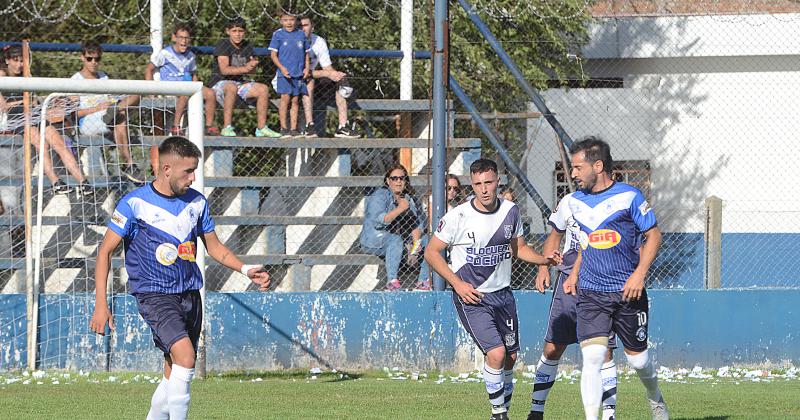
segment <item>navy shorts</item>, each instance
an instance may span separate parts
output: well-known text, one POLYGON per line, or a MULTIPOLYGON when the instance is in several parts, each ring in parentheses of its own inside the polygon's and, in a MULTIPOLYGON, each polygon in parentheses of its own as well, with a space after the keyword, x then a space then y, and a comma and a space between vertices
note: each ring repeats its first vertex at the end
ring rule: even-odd
POLYGON ((515 300, 510 288, 506 288, 490 293, 484 293, 480 303, 475 305, 464 303, 457 294, 453 291, 453 301, 461 323, 484 354, 497 347, 504 346, 507 353, 516 353, 519 349, 518 319, 515 300))
POLYGON ((184 337, 188 336, 196 352, 202 324, 202 301, 198 290, 191 290, 176 294, 150 293, 138 293, 134 294, 137 300, 140 314, 150 327, 155 345, 167 355, 170 353, 170 349, 173 344, 184 337))
POLYGON ((645 290, 639 300, 626 302, 622 301, 622 292, 600 292, 584 290, 579 288, 576 305, 577 315, 577 337, 580 342, 590 338, 607 336, 612 332, 616 333, 625 348, 639 352, 647 349, 648 331, 648 321, 649 303, 645 290))
MULTIPOLYGON (((577 317, 576 310, 577 296, 565 293, 563 289, 563 283, 569 276, 565 273, 559 271, 553 286, 553 297, 550 308, 547 330, 545 338, 546 342, 562 345, 569 345, 578 343, 577 332, 577 317)), ((609 348, 616 349, 616 341, 615 334, 612 332, 609 337, 609 348)))
POLYGON ((304 80, 300 78, 294 78, 288 79, 280 72, 277 77, 277 85, 276 92, 279 94, 286 94, 293 96, 308 95, 308 92, 306 84, 304 80))

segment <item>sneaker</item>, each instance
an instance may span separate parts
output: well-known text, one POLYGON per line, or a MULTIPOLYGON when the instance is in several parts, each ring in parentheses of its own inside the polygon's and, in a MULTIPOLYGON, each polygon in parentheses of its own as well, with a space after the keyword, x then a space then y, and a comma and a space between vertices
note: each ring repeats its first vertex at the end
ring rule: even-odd
POLYGON ((528 420, 543 420, 544 416, 543 417, 543 412, 537 411, 531 411, 528 416, 527 419, 528 420))
POLYGON ((305 127, 301 130, 300 135, 307 138, 314 138, 318 137, 318 136, 316 132, 316 128, 313 122, 310 122, 305 125, 305 127))
POLYGON ((651 406, 652 416, 653 420, 669 420, 669 413, 666 405, 662 397, 662 399, 656 402, 656 401, 649 400, 650 406, 651 406))
POLYGON ((214 126, 207 126, 205 130, 205 135, 208 136, 220 136, 220 131, 218 127, 214 126))
POLYGON ((289 137, 298 137, 300 136, 300 132, 297 130, 289 130, 288 133, 289 137))
POLYGON ((170 135, 175 136, 181 136, 185 135, 185 130, 178 126, 173 126, 170 131, 170 135))
POLYGON ((262 128, 257 128, 255 131, 255 137, 263 138, 264 137, 273 138, 277 138, 282 136, 281 133, 276 132, 272 130, 267 126, 266 125, 262 128))
POLYGON ((221 130, 221 136, 232 137, 236 137, 237 135, 233 126, 232 125, 228 125, 221 130))
POLYGON ((399 280, 400 279, 393 279, 387 283, 386 290, 392 292, 401 289, 401 284, 399 280))
POLYGON ((292 137, 291 132, 290 130, 286 129, 281 129, 280 132, 280 138, 287 138, 292 137))
POLYGON ((122 174, 135 184, 145 184, 145 178, 142 172, 135 163, 130 165, 126 165, 124 169, 122 170, 122 174))
POLYGON ((63 181, 59 179, 53 184, 52 188, 54 193, 57 194, 67 194, 73 191, 72 187, 64 183, 63 181))
POLYGON ((362 136, 352 128, 348 126, 350 126, 349 120, 344 126, 338 128, 334 133, 334 137, 341 138, 358 138, 362 136))
POLYGON ((78 187, 77 186, 78 195, 86 197, 95 195, 95 191, 94 189, 89 183, 85 181, 81 183, 80 183, 78 187))
POLYGON ((416 283, 414 290, 417 291, 431 291, 432 289, 430 280, 425 280, 427 281, 421 281, 416 283))

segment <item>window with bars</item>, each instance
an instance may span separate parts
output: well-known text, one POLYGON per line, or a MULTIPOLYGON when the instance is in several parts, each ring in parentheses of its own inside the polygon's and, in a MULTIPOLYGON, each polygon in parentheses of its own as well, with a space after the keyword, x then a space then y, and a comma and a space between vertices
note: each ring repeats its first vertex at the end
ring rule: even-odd
MULTIPOLYGON (((649 161, 644 160, 615 161, 612 170, 612 176, 615 181, 627 183, 639 189, 649 201, 650 197, 651 170, 649 161)), ((569 185, 572 181, 563 169, 562 162, 557 161, 553 172, 554 186, 553 194, 554 198, 553 206, 555 206, 564 196, 570 192, 569 185)))

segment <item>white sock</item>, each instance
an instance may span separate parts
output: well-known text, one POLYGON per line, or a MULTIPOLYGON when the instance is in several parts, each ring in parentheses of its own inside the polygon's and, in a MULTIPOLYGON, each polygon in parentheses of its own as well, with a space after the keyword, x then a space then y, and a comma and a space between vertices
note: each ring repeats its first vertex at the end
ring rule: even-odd
POLYGON ((504 412, 506 411, 504 404, 504 394, 503 371, 500 369, 495 369, 489 366, 485 362, 482 375, 485 383, 487 392, 489 396, 489 400, 492 405, 492 409, 493 413, 504 412))
POLYGON ((167 398, 169 410, 169 420, 182 420, 187 418, 190 400, 190 386, 194 373, 194 368, 186 368, 173 363, 170 378, 167 385, 167 398))
POLYGON ((581 394, 587 420, 593 420, 598 418, 598 412, 602 398, 602 382, 600 372, 607 350, 606 346, 598 344, 589 344, 581 348, 583 360, 583 366, 581 374, 581 394))
POLYGON ((557 375, 559 360, 551 360, 542 355, 537 365, 533 390, 532 395, 532 402, 531 411, 544 412, 544 408, 547 397, 553 385, 557 375))
POLYGON ((504 393, 504 405, 506 409, 510 409, 513 392, 514 387, 513 376, 513 369, 509 369, 503 371, 504 393))
POLYGON ((151 407, 148 413, 146 420, 169 420, 169 411, 167 403, 167 390, 168 378, 163 377, 153 394, 151 401, 151 407))
POLYGON ((657 378, 657 374, 651 361, 648 356, 648 351, 646 350, 636 355, 626 355, 629 365, 635 369, 641 381, 646 389, 648 399, 652 401, 658 402, 662 401, 662 395, 658 386, 657 378))
POLYGON ((617 369, 614 361, 613 360, 603 364, 601 370, 602 390, 603 388, 602 401, 603 412, 602 416, 603 420, 608 420, 615 417, 615 412, 617 392, 617 369))

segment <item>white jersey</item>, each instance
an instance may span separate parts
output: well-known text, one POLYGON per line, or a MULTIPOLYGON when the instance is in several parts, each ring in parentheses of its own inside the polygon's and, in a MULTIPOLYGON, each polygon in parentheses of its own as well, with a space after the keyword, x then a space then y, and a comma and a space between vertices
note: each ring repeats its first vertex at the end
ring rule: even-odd
MULTIPOLYGON (((88 135, 99 135, 110 131, 102 119, 106 114, 107 110, 102 110, 82 117, 78 122, 81 134, 88 135)), ((79 96, 79 108, 91 108, 96 106, 103 102, 108 102, 112 103, 117 99, 107 94, 89 94, 79 96)), ((97 79, 102 80, 109 79, 108 75, 101 71, 97 71, 97 79)), ((77 72, 70 78, 74 80, 86 80, 81 73, 77 72)))
POLYGON ((580 229, 572 214, 570 207, 568 204, 572 194, 571 193, 562 198, 557 207, 555 212, 552 213, 548 220, 548 224, 558 231, 564 234, 565 238, 563 249, 562 248, 563 263, 557 266, 559 270, 566 274, 570 273, 573 267, 580 249, 580 229))
POLYGON ((310 57, 310 70, 312 71, 316 69, 319 64, 324 70, 324 68, 332 65, 328 46, 325 39, 313 33, 311 36, 309 53, 310 57))
POLYGON ((510 286, 512 264, 510 242, 523 234, 522 222, 518 205, 499 198, 499 205, 494 212, 488 213, 477 210, 471 200, 452 209, 443 216, 434 235, 450 247, 450 269, 463 280, 471 284, 481 293, 493 292, 510 286))

